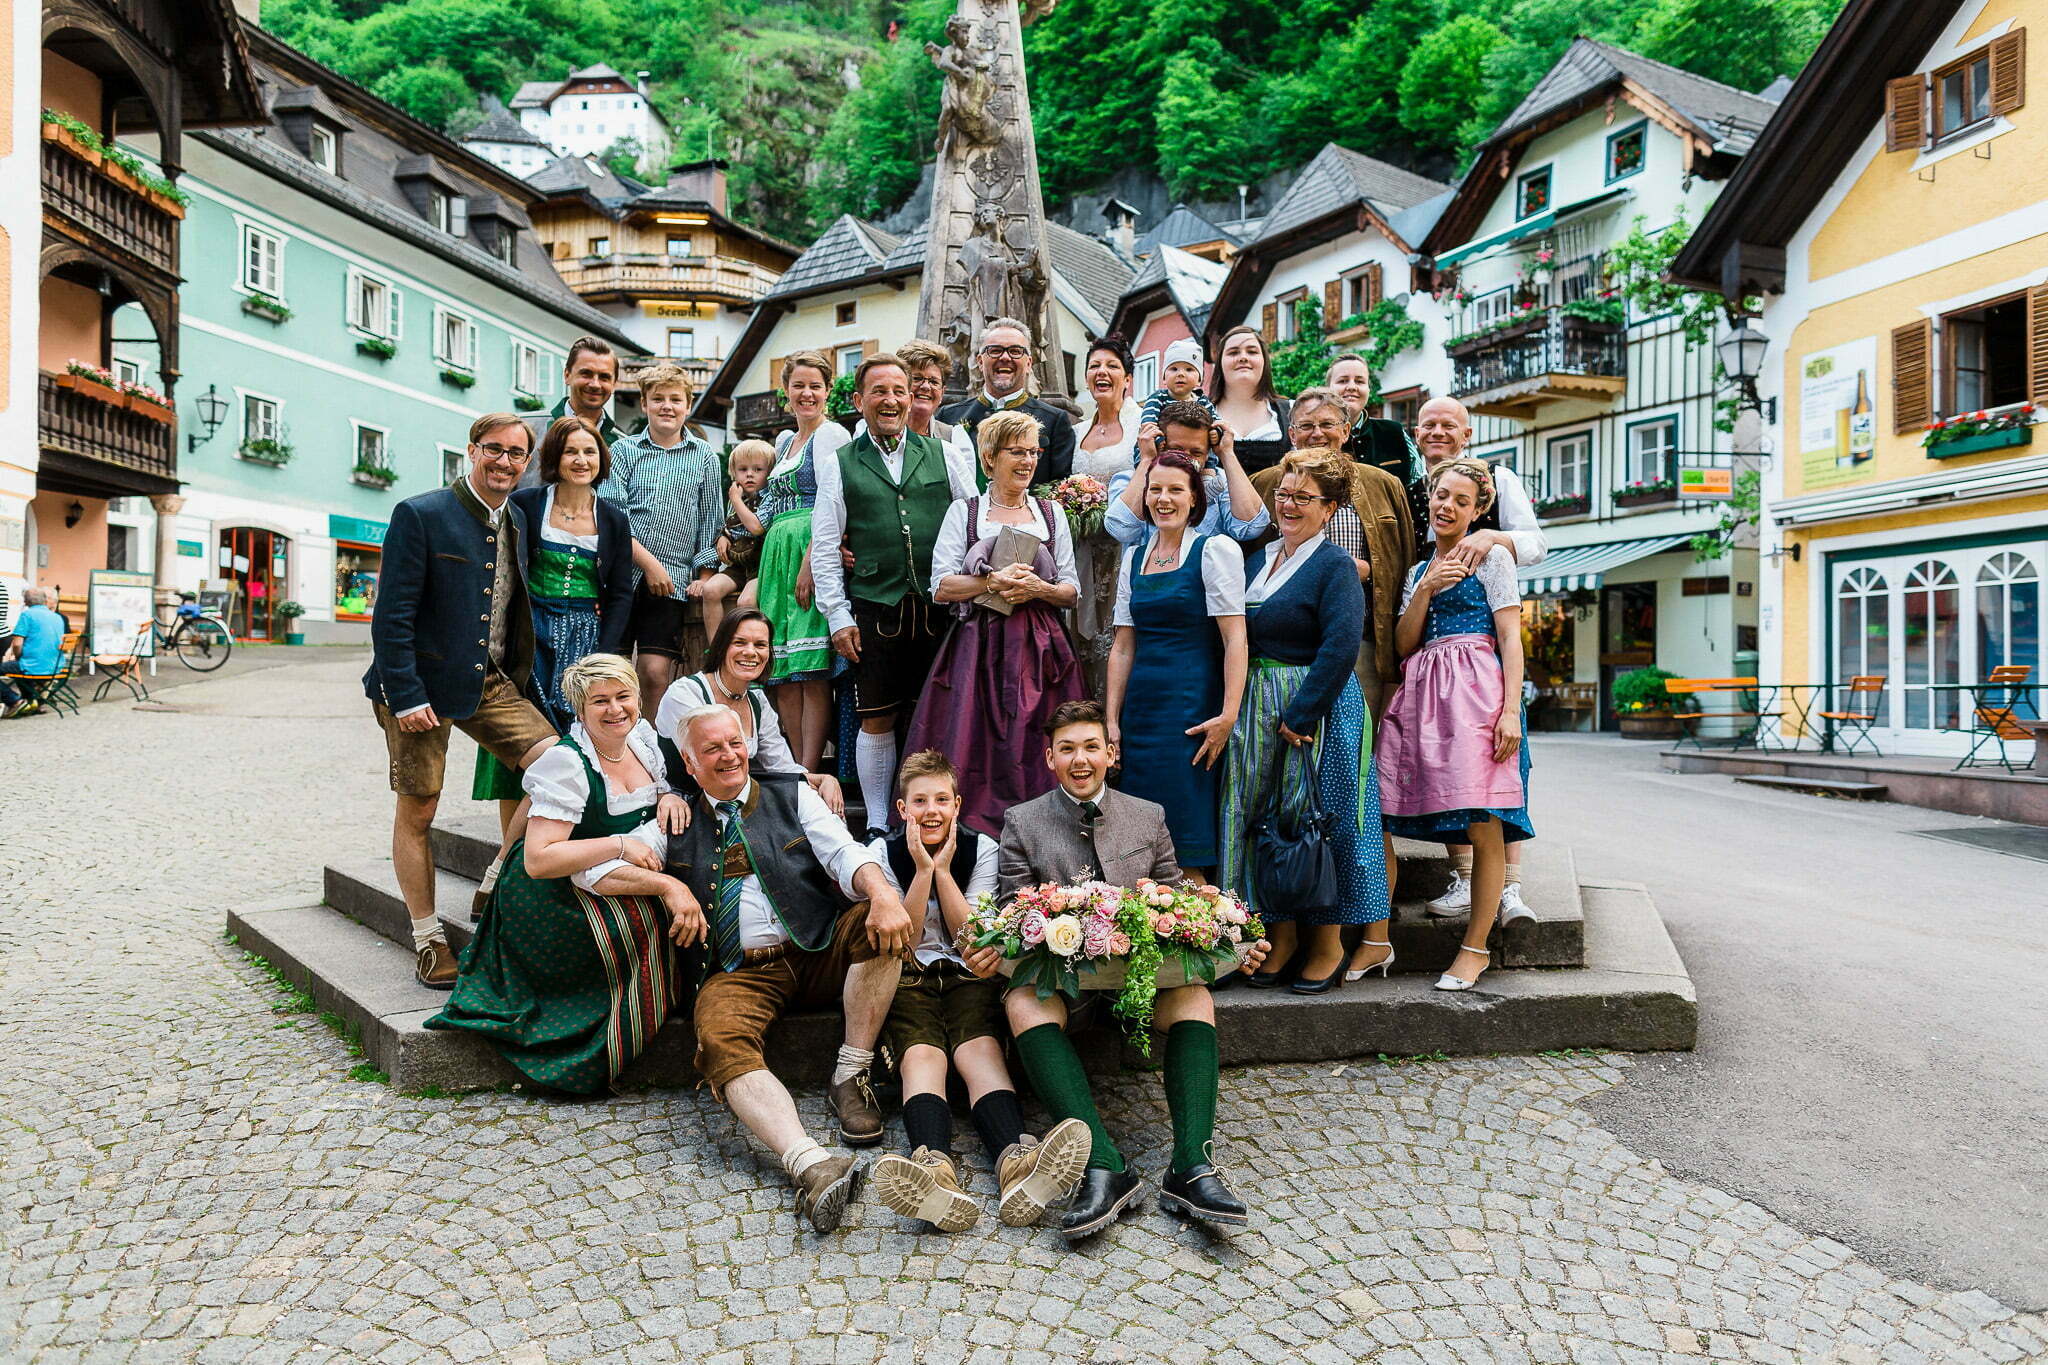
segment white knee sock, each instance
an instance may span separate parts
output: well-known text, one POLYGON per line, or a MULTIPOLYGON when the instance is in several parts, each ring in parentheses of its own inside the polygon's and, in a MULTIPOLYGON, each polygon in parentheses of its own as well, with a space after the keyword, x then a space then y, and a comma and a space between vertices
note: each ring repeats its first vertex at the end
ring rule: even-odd
POLYGON ((437 915, 424 918, 416 918, 411 920, 412 935, 416 952, 431 943, 437 941, 445 942, 445 930, 439 917, 437 915))
POLYGON ((843 1045, 838 1050, 834 1070, 831 1077, 831 1084, 838 1085, 871 1066, 874 1056, 874 1051, 843 1045))
POLYGON ((873 734, 862 728, 856 742, 856 768, 866 810, 867 824, 872 828, 886 828, 890 825, 891 793, 896 763, 897 745, 894 733, 873 734))
POLYGON ((479 884, 479 890, 487 893, 493 890, 499 878, 503 864, 503 856, 494 858, 487 868, 479 884))
POLYGON ((827 1153, 817 1142, 807 1137, 782 1154, 781 1159, 785 1169, 792 1179, 800 1178, 803 1172, 816 1163, 827 1159, 827 1153))

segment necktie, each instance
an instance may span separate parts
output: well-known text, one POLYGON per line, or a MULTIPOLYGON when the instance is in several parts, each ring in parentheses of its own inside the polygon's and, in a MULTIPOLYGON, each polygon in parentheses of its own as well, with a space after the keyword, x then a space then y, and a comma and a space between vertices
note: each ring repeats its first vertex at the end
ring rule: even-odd
POLYGON ((717 872, 710 925, 713 949, 721 969, 729 972, 737 970, 743 960, 739 924, 741 894, 744 878, 726 876, 727 860, 731 850, 741 840, 740 802, 731 800, 718 802, 716 808, 723 821, 715 855, 717 872))
POLYGON ((1105 880, 1105 875, 1095 841, 1095 826, 1101 815, 1101 810, 1098 802, 1084 801, 1079 804, 1084 833, 1089 846, 1094 880, 1105 880))

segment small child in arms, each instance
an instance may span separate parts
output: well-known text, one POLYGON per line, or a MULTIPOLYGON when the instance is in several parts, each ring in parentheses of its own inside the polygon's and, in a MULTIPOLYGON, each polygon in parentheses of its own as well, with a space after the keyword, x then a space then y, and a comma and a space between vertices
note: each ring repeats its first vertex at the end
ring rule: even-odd
POLYGON ((747 440, 735 445, 727 461, 731 479, 727 499, 729 515, 714 544, 720 559, 719 571, 688 586, 688 595, 701 599, 706 637, 715 636, 731 598, 737 593, 739 607, 754 606, 755 584, 763 527, 755 511, 775 458, 775 450, 767 441, 747 440))
POLYGON ((1143 402, 1139 418, 1138 456, 1157 454, 1158 415, 1167 403, 1182 401, 1197 402, 1215 416, 1217 409, 1201 388, 1202 354, 1197 341, 1185 338, 1169 344, 1163 357, 1162 386, 1151 393, 1143 402))

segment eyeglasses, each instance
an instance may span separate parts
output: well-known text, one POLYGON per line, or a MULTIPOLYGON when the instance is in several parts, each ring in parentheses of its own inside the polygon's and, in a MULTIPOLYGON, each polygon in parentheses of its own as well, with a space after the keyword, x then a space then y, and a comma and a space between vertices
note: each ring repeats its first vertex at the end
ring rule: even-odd
POLYGON ((943 388, 943 380, 937 377, 912 377, 909 381, 909 386, 912 392, 916 393, 931 392, 940 392, 943 388))
POLYGON ((1274 494, 1276 505, 1299 506, 1320 502, 1329 502, 1334 500, 1318 495, 1281 491, 1274 494))
POLYGON ((1030 355, 1029 347, 1018 345, 1011 346, 984 346, 980 352, 984 357, 996 358, 1024 359, 1030 355))
POLYGON ((516 464, 525 464, 531 459, 530 452, 524 449, 508 447, 496 442, 482 442, 476 446, 486 460, 501 461, 516 464))
POLYGON ((1043 456, 1044 451, 1042 447, 1003 446, 995 452, 998 456, 1007 456, 1015 458, 1030 458, 1035 460, 1043 456))
POLYGON ((1346 434, 1347 429, 1343 424, 1334 422, 1295 424, 1290 427, 1290 432, 1299 437, 1328 436, 1341 436, 1346 434))

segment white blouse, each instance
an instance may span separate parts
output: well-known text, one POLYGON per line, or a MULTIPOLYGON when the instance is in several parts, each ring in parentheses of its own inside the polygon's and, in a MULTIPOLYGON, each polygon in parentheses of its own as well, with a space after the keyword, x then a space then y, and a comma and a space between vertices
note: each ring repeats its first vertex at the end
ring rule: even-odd
MULTIPOLYGON (((1210 535, 1203 541, 1203 558, 1200 568, 1207 614, 1212 617, 1244 615, 1246 608, 1243 552, 1235 541, 1224 535, 1210 535)), ((1148 541, 1124 551, 1114 607, 1113 624, 1120 627, 1136 626, 1131 606, 1131 585, 1140 568, 1140 555, 1150 555, 1153 542, 1148 541)), ((1161 573, 1170 573, 1181 568, 1196 536, 1184 534, 1172 568, 1161 573)))
POLYGON ((1327 540, 1325 533, 1319 533, 1305 542, 1281 563, 1277 552, 1283 548, 1283 542, 1276 541, 1267 546, 1264 566, 1259 574, 1246 585, 1246 601, 1248 606, 1262 604, 1279 590, 1327 540))
POLYGON ((930 592, 936 597, 940 581, 948 575, 962 573, 969 553, 978 540, 996 534, 1005 527, 1018 530, 1043 542, 1050 541, 1056 572, 1055 583, 1079 586, 1069 520, 1056 505, 1033 498, 1026 502, 1034 521, 1021 524, 996 522, 989 517, 990 503, 987 493, 979 495, 982 504, 977 537, 970 541, 968 523, 969 498, 957 498, 949 507, 933 548, 930 592))
MULTIPOLYGON (((581 820, 589 795, 589 778, 582 758, 568 746, 557 744, 546 751, 523 773, 522 784, 532 800, 532 816, 575 824, 581 820)), ((626 745, 652 776, 653 782, 627 792, 617 792, 606 782, 606 807, 611 814, 620 815, 651 806, 670 789, 665 779, 666 766, 653 728, 643 718, 628 735, 626 745)), ((571 883, 586 891, 595 891, 597 884, 614 871, 632 864, 622 858, 610 858, 570 875, 571 883)), ((667 844, 657 819, 650 817, 624 836, 641 843, 665 861, 667 844)), ((572 724, 569 734, 597 766, 596 750, 581 721, 572 724)))
MULTIPOLYGON (((750 687, 747 694, 754 723, 753 733, 746 738, 749 759, 757 760, 764 771, 803 775, 807 772, 796 760, 780 728, 777 712, 760 687, 750 687)), ((679 677, 665 691, 657 711, 655 729, 659 736, 680 746, 677 730, 683 713, 699 707, 723 703, 719 694, 715 694, 709 673, 679 677)))
POLYGON ((577 546, 595 554, 599 551, 599 535, 595 532, 588 534, 577 534, 569 532, 553 525, 551 519, 556 489, 554 485, 547 485, 541 524, 541 538, 547 542, 577 546))
MULTIPOLYGON (((845 427, 835 419, 828 418, 814 434, 810 443, 813 457, 836 451, 853 439, 845 427)), ((777 439, 776 448, 778 458, 769 475, 770 479, 797 467, 802 447, 795 438, 797 434, 793 430, 782 433, 777 439)))
MULTIPOLYGON (((1515 556, 1504 547, 1495 544, 1482 561, 1475 575, 1484 589, 1488 611, 1492 612, 1508 606, 1520 606, 1521 596, 1515 556)), ((1415 594, 1422 577, 1436 557, 1434 551, 1430 558, 1413 569, 1404 586, 1399 609, 1405 611, 1415 594)))

